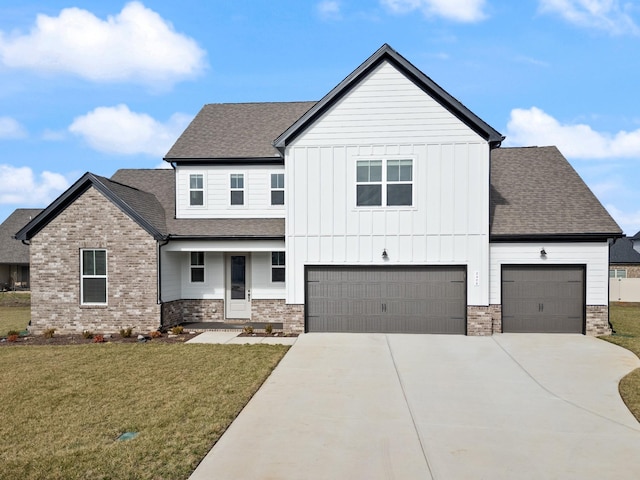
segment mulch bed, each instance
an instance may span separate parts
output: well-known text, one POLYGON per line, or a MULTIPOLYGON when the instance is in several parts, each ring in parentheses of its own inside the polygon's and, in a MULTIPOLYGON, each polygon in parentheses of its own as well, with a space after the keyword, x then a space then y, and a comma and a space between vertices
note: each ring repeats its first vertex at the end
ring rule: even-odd
MULTIPOLYGON (((5 341, 0 341, 0 347, 7 346, 47 345, 78 345, 94 343, 94 339, 86 339, 81 335, 55 335, 51 338, 45 338, 44 335, 34 335, 20 336, 15 342, 5 341)), ((163 334, 162 337, 154 338, 147 337, 146 343, 166 343, 170 344, 175 343, 183 343, 197 336, 199 333, 185 333, 171 337, 167 334, 163 334)), ((115 334, 110 338, 104 338, 104 343, 141 343, 135 334, 128 338, 122 338, 119 334, 115 334)))

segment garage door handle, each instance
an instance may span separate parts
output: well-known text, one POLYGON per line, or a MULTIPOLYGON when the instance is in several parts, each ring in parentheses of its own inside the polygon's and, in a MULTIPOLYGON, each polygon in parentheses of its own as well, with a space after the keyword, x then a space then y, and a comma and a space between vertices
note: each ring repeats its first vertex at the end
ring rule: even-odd
POLYGON ((382 303, 381 306, 381 310, 382 312, 386 312, 386 304, 382 303))
POLYGON ((543 312, 544 310, 544 306, 541 302, 539 305, 539 312, 543 312))

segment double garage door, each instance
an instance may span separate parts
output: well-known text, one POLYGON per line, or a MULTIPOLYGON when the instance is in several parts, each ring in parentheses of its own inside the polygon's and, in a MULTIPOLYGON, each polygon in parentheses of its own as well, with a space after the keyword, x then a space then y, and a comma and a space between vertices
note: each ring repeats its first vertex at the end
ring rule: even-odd
POLYGON ((385 267, 311 267, 307 268, 306 314, 307 332, 351 332, 464 334, 466 330, 466 267, 385 267))
POLYGON ((502 266, 502 317, 503 333, 583 333, 584 327, 585 295, 585 267, 580 265, 560 266, 502 266))

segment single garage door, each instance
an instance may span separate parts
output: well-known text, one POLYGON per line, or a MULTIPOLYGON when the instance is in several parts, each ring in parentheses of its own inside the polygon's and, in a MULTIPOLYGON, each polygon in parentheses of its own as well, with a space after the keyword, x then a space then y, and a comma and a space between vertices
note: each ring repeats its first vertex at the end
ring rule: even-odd
POLYGON ((503 332, 542 333, 583 333, 585 302, 585 290, 584 286, 585 266, 502 266, 502 320, 503 332))
POLYGON ((309 266, 306 271, 307 277, 306 307, 308 332, 341 332, 466 334, 466 267, 460 267, 314 267, 309 266))

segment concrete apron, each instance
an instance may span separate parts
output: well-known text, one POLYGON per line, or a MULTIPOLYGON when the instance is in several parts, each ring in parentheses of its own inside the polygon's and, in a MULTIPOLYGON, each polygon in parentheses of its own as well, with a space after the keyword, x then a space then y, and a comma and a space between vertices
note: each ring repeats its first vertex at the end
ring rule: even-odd
POLYGON ((308 334, 300 336, 277 368, 192 475, 191 479, 297 479, 302 478, 433 479, 567 479, 638 478, 640 467, 640 427, 618 396, 617 385, 620 378, 640 364, 637 356, 601 340, 580 335, 497 335, 490 337, 360 334, 308 334))

